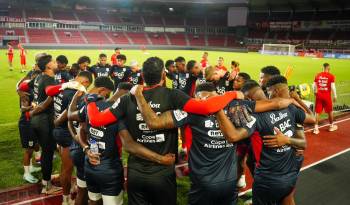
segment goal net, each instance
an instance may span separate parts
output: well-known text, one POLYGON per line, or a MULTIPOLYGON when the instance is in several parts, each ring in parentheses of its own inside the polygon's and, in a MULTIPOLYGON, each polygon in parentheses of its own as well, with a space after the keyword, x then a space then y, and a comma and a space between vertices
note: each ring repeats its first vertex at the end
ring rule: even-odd
POLYGON ((279 55, 288 55, 292 56, 295 55, 295 45, 285 44, 263 44, 261 52, 262 54, 279 55))

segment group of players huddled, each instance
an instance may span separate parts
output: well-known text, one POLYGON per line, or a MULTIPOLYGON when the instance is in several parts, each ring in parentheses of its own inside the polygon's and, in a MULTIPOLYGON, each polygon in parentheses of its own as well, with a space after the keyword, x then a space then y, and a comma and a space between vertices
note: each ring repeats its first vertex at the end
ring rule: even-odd
POLYGON ((116 53, 111 57, 112 65, 108 64, 106 54, 100 54, 98 63, 90 67, 90 58, 84 55, 68 69, 68 60, 62 54, 55 59, 49 54, 43 53, 36 55, 36 67, 27 74, 18 84, 22 113, 19 123, 22 145, 26 150, 23 164, 25 169, 24 180, 35 184, 39 181, 30 173, 29 162, 34 148, 41 147, 42 193, 49 194, 56 193, 60 189, 52 184, 51 177, 54 152, 58 149, 61 159, 60 184, 63 190, 63 204, 73 204, 70 196, 73 168, 76 167, 77 194, 74 204, 95 204, 116 205, 123 204, 123 191, 127 191, 129 205, 176 205, 177 194, 175 164, 178 160, 179 134, 187 155, 191 185, 188 195, 188 204, 232 205, 237 202, 239 188, 245 187, 244 171, 245 163, 254 178, 252 204, 257 205, 294 204, 294 190, 303 160, 303 151, 306 146, 303 124, 315 124, 315 117, 295 92, 289 92, 287 80, 275 66, 267 66, 261 69, 259 82, 252 80, 248 74, 240 71, 238 62, 232 61, 231 73, 224 65, 223 58, 219 58, 217 66, 211 66, 208 61, 208 52, 204 53, 201 61, 191 60, 186 63, 185 57, 180 57, 165 62, 157 57, 149 57, 140 67, 136 61, 131 61, 130 66, 126 66, 126 56, 116 49, 116 53), (122 147, 128 154, 127 172, 124 173, 122 158, 122 147), (172 80, 172 88, 167 88, 165 83, 172 80))

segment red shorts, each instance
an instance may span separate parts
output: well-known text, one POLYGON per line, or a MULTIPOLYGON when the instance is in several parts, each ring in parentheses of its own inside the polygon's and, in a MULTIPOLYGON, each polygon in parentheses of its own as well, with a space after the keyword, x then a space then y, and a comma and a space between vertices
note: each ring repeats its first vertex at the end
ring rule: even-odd
POLYGON ((13 55, 8 55, 8 61, 12 63, 13 61, 13 55))
POLYGON ((330 93, 326 93, 324 94, 319 94, 316 96, 315 111, 317 114, 322 113, 323 109, 324 109, 325 112, 328 113, 332 111, 333 111, 333 105, 331 95, 330 93))
POLYGON ((21 65, 26 65, 26 58, 25 57, 21 57, 21 65))

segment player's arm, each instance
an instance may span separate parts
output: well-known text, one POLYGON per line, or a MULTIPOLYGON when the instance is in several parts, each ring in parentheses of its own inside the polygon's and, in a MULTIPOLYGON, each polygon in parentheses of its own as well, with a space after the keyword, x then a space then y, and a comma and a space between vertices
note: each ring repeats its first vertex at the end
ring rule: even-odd
POLYGON ((337 96, 336 88, 334 80, 332 83, 331 81, 331 90, 333 94, 333 101, 336 102, 337 96))
POLYGON ((70 133, 70 134, 75 141, 78 142, 79 142, 79 139, 77 135, 76 129, 74 128, 73 121, 68 121, 68 129, 70 133))
POLYGON ((295 135, 292 137, 285 136, 279 129, 275 127, 274 130, 276 134, 274 135, 264 136, 263 143, 268 147, 273 148, 280 147, 285 145, 289 145, 294 147, 298 149, 305 149, 306 147, 306 141, 305 136, 303 130, 297 130, 295 135))
POLYGON ((283 98, 274 98, 272 99, 266 100, 262 100, 256 101, 255 110, 253 111, 258 112, 265 112, 273 110, 280 110, 286 108, 291 104, 295 103, 295 100, 292 98, 287 99, 283 98))
POLYGON ((55 128, 56 127, 62 124, 68 120, 67 114, 68 112, 66 108, 58 117, 58 119, 57 117, 54 121, 55 128))
POLYGON ((68 108, 68 111, 67 116, 68 120, 73 121, 77 121, 79 122, 83 120, 84 119, 80 119, 79 115, 79 111, 77 109, 77 105, 78 101, 84 93, 85 92, 79 91, 77 91, 73 97, 71 102, 68 108))
POLYGON ((226 115, 223 110, 220 110, 220 111, 216 113, 216 118, 218 122, 220 130, 221 130, 224 136, 228 142, 233 143, 249 137, 251 133, 247 130, 249 129, 241 128, 236 128, 229 119, 226 115))
POLYGON ((142 145, 134 141, 131 136, 127 129, 123 129, 118 133, 121 139, 123 146, 127 152, 141 158, 165 165, 170 165, 174 164, 175 160, 175 154, 171 154, 171 153, 165 155, 161 155, 148 149, 142 145))
POLYGON ((30 110, 30 116, 33 116, 38 114, 48 109, 49 106, 52 105, 53 101, 53 98, 49 96, 48 96, 45 101, 36 106, 31 112, 30 110))
POLYGON ((295 91, 290 93, 291 97, 295 99, 295 100, 301 107, 305 112, 305 118, 303 123, 310 124, 314 124, 316 123, 316 119, 314 114, 310 109, 300 98, 298 94, 295 91))
POLYGON ((107 101, 110 102, 114 102, 121 97, 129 92, 129 91, 132 87, 132 84, 126 83, 120 83, 118 86, 118 88, 114 95, 107 101))
POLYGON ((25 95, 26 96, 20 96, 20 102, 21 108, 21 112, 27 112, 31 110, 32 108, 31 103, 30 105, 29 97, 25 95))

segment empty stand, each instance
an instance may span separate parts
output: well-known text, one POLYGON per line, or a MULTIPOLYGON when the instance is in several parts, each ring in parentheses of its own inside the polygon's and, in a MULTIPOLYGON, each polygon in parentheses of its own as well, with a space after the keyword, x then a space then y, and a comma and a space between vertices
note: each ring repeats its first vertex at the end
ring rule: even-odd
POLYGON ((29 40, 29 43, 57 43, 52 30, 48 30, 34 29, 28 29, 27 32, 29 40))
POLYGON ((60 42, 60 43, 65 44, 83 44, 85 43, 81 35, 80 36, 80 32, 73 30, 55 30, 55 31, 60 42))
POLYGON ((148 33, 148 35, 147 33, 148 37, 151 41, 153 45, 168 45, 165 35, 166 34, 152 33, 148 33))
POLYGON ((112 40, 114 44, 130 44, 130 43, 128 39, 123 32, 106 32, 107 36, 112 40))
POLYGON ((100 22, 94 11, 90 10, 92 11, 84 11, 76 12, 77 16, 80 21, 89 22, 100 22))
POLYGON ((181 33, 166 33, 166 34, 168 37, 170 41, 171 45, 185 46, 187 45, 186 41, 186 37, 185 34, 181 33))
POLYGON ((204 35, 190 34, 188 34, 188 39, 191 46, 205 46, 205 39, 204 35))
POLYGON ((104 34, 103 32, 99 31, 81 31, 81 32, 85 37, 89 44, 110 44, 113 42, 110 42, 104 34))
POLYGON ((26 12, 26 15, 27 19, 49 19, 51 18, 48 10, 38 9, 28 9, 24 12, 26 12))
POLYGON ((140 33, 128 32, 125 34, 129 36, 128 37, 132 40, 133 44, 145 45, 149 44, 147 39, 145 35, 145 33, 140 33))
POLYGON ((153 26, 163 26, 162 16, 143 16, 144 20, 146 25, 153 26))
POLYGON ((120 19, 118 14, 114 13, 99 13, 98 15, 102 21, 102 22, 112 24, 117 24, 122 22, 122 20, 120 19))
POLYGON ((74 15, 72 10, 54 10, 52 11, 53 19, 60 20, 75 21, 77 20, 74 15))
POLYGON ((208 38, 208 46, 223 47, 225 44, 225 36, 223 35, 209 35, 208 38))

